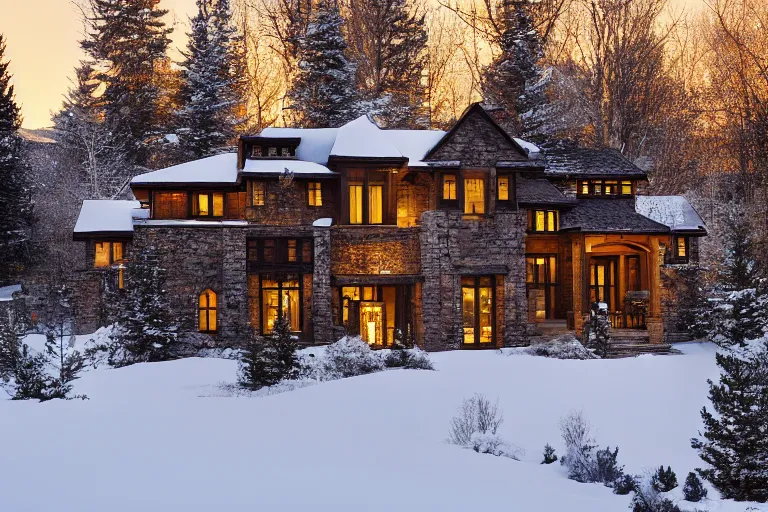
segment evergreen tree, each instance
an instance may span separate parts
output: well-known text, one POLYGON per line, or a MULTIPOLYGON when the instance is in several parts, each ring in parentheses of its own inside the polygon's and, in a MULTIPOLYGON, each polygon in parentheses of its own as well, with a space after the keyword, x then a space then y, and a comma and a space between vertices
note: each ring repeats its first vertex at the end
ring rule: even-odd
POLYGON ((544 450, 543 460, 540 464, 551 464, 557 461, 559 459, 555 453, 555 449, 550 445, 546 443, 544 450))
POLYGON ((46 358, 44 354, 34 354, 29 351, 29 347, 26 344, 22 344, 18 361, 13 375, 13 379, 11 388, 13 391, 12 399, 17 400, 26 400, 30 399, 44 401, 52 398, 49 394, 50 388, 50 379, 46 373, 46 358))
POLYGON ((18 362, 21 356, 22 340, 24 329, 13 310, 9 309, 0 314, 0 382, 8 383, 14 375, 18 362))
POLYGON ((71 300, 71 291, 67 285, 58 285, 52 293, 50 313, 50 318, 46 326, 46 356, 49 364, 57 376, 52 381, 48 394, 49 398, 68 398, 73 388, 71 383, 79 377, 80 372, 84 369, 86 361, 80 351, 74 350, 75 334, 74 320, 75 316, 71 300))
POLYGON ((372 103, 374 110, 382 124, 390 128, 428 128, 428 117, 425 107, 426 89, 423 76, 427 61, 427 34, 424 8, 411 0, 350 0, 348 32, 351 52, 358 67, 358 83, 364 98, 372 103))
POLYGON ((298 125, 306 128, 329 127, 338 127, 356 118, 360 114, 355 75, 357 67, 350 62, 345 55, 347 45, 342 32, 343 21, 337 5, 322 0, 313 12, 305 34, 300 40, 298 69, 287 95, 290 101, 298 125))
POLYGON ((80 46, 96 65, 98 71, 94 77, 104 88, 102 96, 104 122, 115 130, 114 135, 126 144, 135 164, 143 165, 149 160, 149 147, 160 133, 161 128, 158 118, 158 104, 161 94, 158 82, 157 70, 166 56, 171 29, 167 28, 163 20, 168 11, 158 8, 160 0, 89 0, 85 20, 88 31, 80 46))
POLYGON ((651 484, 657 492, 668 492, 678 486, 676 475, 669 465, 666 470, 661 465, 658 470, 652 475, 651 484))
POLYGON ((732 351, 716 354, 716 360, 721 372, 719 383, 710 382, 709 398, 717 415, 713 414, 705 407, 701 412, 704 424, 703 439, 697 438, 692 439, 692 446, 698 450, 700 458, 711 467, 697 471, 727 498, 742 501, 768 502, 768 436, 765 429, 768 424, 768 368, 765 364, 768 360, 768 342, 764 339, 749 351, 732 351))
POLYGON ((125 273, 125 290, 116 311, 115 329, 111 337, 113 343, 110 348, 109 361, 112 366, 125 366, 140 362, 162 361, 172 359, 177 337, 177 327, 170 315, 169 297, 165 285, 166 270, 161 267, 155 249, 150 247, 139 251, 128 261, 125 273))
POLYGON ((178 101, 180 108, 175 123, 184 148, 189 151, 190 157, 199 158, 225 150, 234 137, 237 125, 241 122, 235 115, 242 103, 242 77, 236 74, 242 72, 242 43, 232 22, 232 15, 229 0, 197 0, 198 13, 190 20, 191 26, 184 63, 178 101))
POLYGON ((19 107, 16 103, 10 74, 8 70, 9 62, 5 60, 6 40, 0 33, 0 285, 9 284, 22 272, 31 261, 30 241, 33 218, 31 195, 31 187, 28 170, 22 159, 22 140, 18 133, 22 121, 19 107))
POLYGON ((683 490, 684 500, 692 502, 698 502, 705 498, 708 493, 702 482, 694 472, 689 472, 684 484, 683 490))
POLYGON ((296 354, 297 346, 296 340, 290 329, 290 325, 288 320, 285 316, 281 316, 274 324, 272 334, 269 339, 269 343, 272 347, 276 358, 277 364, 281 379, 291 379, 296 377, 299 365, 296 354))
POLYGON ((253 332, 246 341, 240 356, 238 371, 238 382, 241 387, 252 390, 257 390, 263 387, 276 384, 282 379, 282 369, 275 351, 275 346, 253 332))
POLYGON ((482 77, 482 85, 485 102, 502 109, 505 114, 504 119, 498 119, 512 134, 529 135, 535 134, 537 128, 535 110, 545 102, 545 92, 544 75, 538 63, 544 56, 543 43, 536 29, 535 24, 527 9, 528 0, 504 0, 502 7, 504 26, 500 42, 500 53, 484 70, 482 77))

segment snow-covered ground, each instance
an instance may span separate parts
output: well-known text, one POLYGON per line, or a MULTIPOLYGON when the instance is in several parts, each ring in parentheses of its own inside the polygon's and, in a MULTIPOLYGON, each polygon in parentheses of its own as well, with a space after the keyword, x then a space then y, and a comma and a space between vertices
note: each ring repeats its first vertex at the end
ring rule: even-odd
MULTIPOLYGON (((236 362, 222 359, 194 359, 91 371, 76 382, 75 390, 91 399, 42 403, 0 400, 0 511, 209 511, 260 510, 275 511, 496 510, 592 512, 628 510, 629 499, 597 484, 581 484, 568 480, 560 464, 539 465, 546 442, 563 451, 557 421, 571 410, 581 410, 592 424, 599 445, 620 446, 619 459, 628 472, 639 473, 662 464, 672 466, 680 481, 701 462, 688 444, 700 426, 699 408, 706 404, 707 378, 717 377, 712 345, 681 345, 684 355, 613 360, 566 361, 494 352, 451 352, 432 355, 437 371, 396 370, 332 382, 265 397, 224 397, 219 384, 235 380, 236 362), (479 454, 445 443, 450 421, 464 398, 476 393, 497 399, 506 419, 499 434, 526 451, 521 461, 479 454)), ((711 500, 697 505, 681 503, 682 509, 744 512, 749 504, 711 500)), ((679 499, 680 487, 670 494, 679 499)), ((768 511, 768 504, 753 509, 768 511)))

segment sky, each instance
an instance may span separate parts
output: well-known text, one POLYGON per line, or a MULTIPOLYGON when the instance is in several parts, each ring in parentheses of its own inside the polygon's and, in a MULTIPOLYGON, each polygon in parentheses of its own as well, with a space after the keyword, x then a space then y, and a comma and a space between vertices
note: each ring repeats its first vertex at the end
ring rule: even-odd
MULTIPOLYGON (((22 106, 23 126, 30 129, 51 126, 50 114, 60 107, 64 95, 71 84, 73 70, 83 56, 77 43, 82 36, 82 26, 78 9, 70 0, 0 0, 0 31, 7 39, 6 59, 11 61, 10 68, 16 92, 16 99, 22 106)), ((184 46, 187 18, 193 14, 196 0, 163 0, 161 5, 170 11, 168 20, 175 28, 172 38, 174 49, 184 46)), ((675 0, 677 4, 699 8, 704 0, 675 0)))

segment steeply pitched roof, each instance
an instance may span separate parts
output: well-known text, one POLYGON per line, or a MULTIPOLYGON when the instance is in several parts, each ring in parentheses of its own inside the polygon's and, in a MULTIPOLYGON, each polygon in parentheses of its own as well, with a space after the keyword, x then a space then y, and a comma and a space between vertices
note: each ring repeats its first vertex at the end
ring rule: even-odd
POLYGON ((646 173, 639 168, 615 149, 607 148, 600 149, 580 147, 571 141, 557 141, 542 146, 546 167, 545 173, 554 177, 566 177, 613 178, 626 177, 636 179, 646 179, 646 173))
POLYGON ((695 234, 696 233, 706 234, 706 227, 704 221, 684 196, 636 196, 636 211, 642 215, 667 226, 674 232, 695 234))
POLYGON ((561 213, 560 224, 561 231, 577 231, 593 233, 608 233, 613 232, 636 233, 667 233, 671 231, 668 227, 640 214, 635 211, 635 198, 586 198, 580 200, 571 208, 561 213))
POLYGON ((237 180, 237 153, 227 153, 213 156, 139 175, 132 179, 131 184, 135 185, 169 183, 207 183, 234 184, 237 180))
POLYGON ((147 218, 150 210, 142 209, 139 201, 121 200, 84 200, 74 230, 75 235, 122 234, 127 236, 133 233, 133 218, 147 218))
POLYGON ((546 179, 540 178, 521 178, 517 179, 516 185, 517 193, 517 200, 520 205, 569 205, 575 202, 569 199, 562 194, 559 189, 546 179))

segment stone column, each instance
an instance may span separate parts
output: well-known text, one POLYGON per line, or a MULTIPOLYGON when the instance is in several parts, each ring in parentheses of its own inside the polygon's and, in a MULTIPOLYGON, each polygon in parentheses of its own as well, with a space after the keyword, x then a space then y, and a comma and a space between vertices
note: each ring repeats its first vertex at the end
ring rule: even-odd
POLYGON ((581 335, 583 324, 582 318, 583 312, 583 278, 582 273, 583 261, 583 241, 581 235, 576 235, 571 239, 572 249, 572 283, 574 326, 577 337, 581 335))
POLYGON ((331 235, 329 227, 314 227, 314 269, 312 287, 312 312, 314 343, 318 344, 333 343, 333 332, 331 290, 331 235))
POLYGON ((660 269, 664 259, 663 249, 659 243, 659 238, 656 236, 651 236, 651 251, 648 256, 649 287, 650 301, 648 315, 646 319, 646 324, 649 336, 649 342, 653 344, 658 344, 663 342, 664 335, 663 330, 663 323, 661 315, 660 295, 661 291, 660 269))
POLYGON ((222 228, 221 292, 220 296, 223 300, 219 307, 221 332, 220 337, 228 341, 240 342, 248 336, 249 317, 248 302, 248 281, 246 267, 246 254, 247 246, 245 230, 240 228, 222 228))

